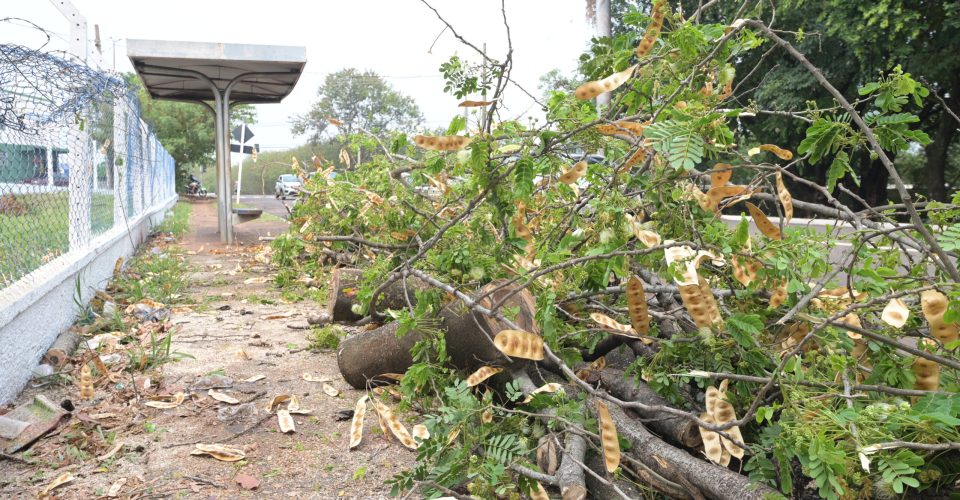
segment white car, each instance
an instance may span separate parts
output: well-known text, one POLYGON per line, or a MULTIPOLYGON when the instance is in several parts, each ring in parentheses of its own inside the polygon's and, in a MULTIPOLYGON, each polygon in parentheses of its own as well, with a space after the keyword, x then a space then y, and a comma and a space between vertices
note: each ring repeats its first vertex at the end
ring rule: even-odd
POLYGON ((279 199, 286 199, 287 196, 292 196, 296 197, 302 186, 302 182, 297 176, 290 174, 283 174, 278 177, 275 186, 275 197, 279 199))

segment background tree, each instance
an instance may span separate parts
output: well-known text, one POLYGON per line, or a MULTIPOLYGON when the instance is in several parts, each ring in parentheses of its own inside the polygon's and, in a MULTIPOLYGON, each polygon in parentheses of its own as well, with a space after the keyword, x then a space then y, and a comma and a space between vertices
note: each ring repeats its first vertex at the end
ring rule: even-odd
MULTIPOLYGON (((127 74, 127 82, 138 94, 143 118, 152 128, 157 137, 173 158, 176 163, 177 186, 181 187, 190 171, 198 167, 203 171, 215 161, 215 129, 213 116, 200 105, 180 102, 157 100, 151 98, 134 74, 127 74)), ((253 123, 256 118, 255 109, 249 105, 239 105, 231 109, 231 128, 242 123, 253 123)))
POLYGON ((375 133, 401 129, 411 129, 421 124, 423 120, 422 113, 413 98, 401 94, 374 72, 369 70, 362 72, 354 68, 348 68, 328 75, 316 94, 319 99, 311 108, 307 114, 295 117, 292 129, 294 134, 310 133, 310 142, 318 143, 322 140, 322 136, 331 124, 328 119, 332 118, 342 123, 338 128, 347 135, 362 129, 375 133))

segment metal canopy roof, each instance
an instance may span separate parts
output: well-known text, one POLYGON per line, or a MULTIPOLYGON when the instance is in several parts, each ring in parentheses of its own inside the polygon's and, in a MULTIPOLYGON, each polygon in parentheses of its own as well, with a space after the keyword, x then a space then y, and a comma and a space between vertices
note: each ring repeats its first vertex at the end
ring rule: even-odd
POLYGON ((146 40, 129 39, 127 43, 127 54, 152 98, 186 101, 213 101, 215 97, 207 79, 215 85, 222 95, 230 83, 237 80, 232 86, 229 100, 234 103, 278 103, 291 92, 298 80, 306 63, 306 51, 304 47, 146 40))

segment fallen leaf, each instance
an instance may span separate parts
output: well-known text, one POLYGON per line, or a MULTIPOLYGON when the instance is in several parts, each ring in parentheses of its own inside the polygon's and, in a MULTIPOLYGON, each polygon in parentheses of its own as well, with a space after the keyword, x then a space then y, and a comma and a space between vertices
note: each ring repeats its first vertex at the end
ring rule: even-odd
POLYGON ((363 423, 367 407, 366 403, 369 396, 365 395, 359 398, 355 406, 354 413, 351 424, 349 449, 353 449, 361 443, 363 432, 363 423))
POLYGON ((185 394, 183 392, 179 392, 171 396, 162 396, 158 397, 158 400, 149 401, 143 404, 149 407, 161 409, 170 409, 175 408, 182 404, 185 398, 185 394))
POLYGON ((123 441, 118 441, 108 452, 103 455, 97 457, 97 461, 102 462, 107 460, 114 456, 124 445, 123 441))
POLYGON ((243 360, 250 360, 253 358, 243 349, 242 349, 236 353, 237 357, 243 360))
POLYGON ((112 498, 119 496, 120 492, 122 488, 127 482, 127 478, 120 478, 113 483, 108 490, 107 496, 112 498))
POLYGON ((272 401, 264 408, 269 412, 274 410, 277 406, 290 400, 290 394, 282 394, 274 397, 272 401))
POLYGON ((208 390, 208 395, 215 400, 229 404, 239 404, 240 401, 237 399, 224 393, 217 391, 213 389, 208 390))
POLYGON ((259 374, 250 377, 246 379, 242 380, 242 382, 249 383, 255 382, 266 378, 265 375, 259 374))
POLYGON ((289 318, 297 314, 296 312, 292 312, 280 313, 265 315, 260 317, 261 320, 267 320, 284 319, 289 318))
POLYGON ((339 390, 330 385, 326 383, 324 383, 322 387, 323 392, 327 394, 328 396, 332 397, 336 397, 340 394, 339 390))
POLYGON ((293 419, 288 410, 278 410, 277 413, 279 428, 282 433, 288 433, 295 432, 295 424, 293 419))
POLYGON ((309 373, 303 373, 302 377, 304 381, 311 382, 329 382, 333 380, 327 377, 323 377, 315 376, 309 373))
POLYGON ((257 489, 260 485, 260 480, 248 474, 240 473, 234 477, 234 481, 244 489, 249 490, 253 490, 257 489))
POLYGON ((270 279, 267 277, 260 276, 262 277, 253 277, 246 279, 243 283, 247 285, 254 284, 261 284, 265 283, 270 279))
POLYGON ((47 498, 49 493, 54 489, 65 484, 74 480, 73 474, 69 472, 65 472, 57 477, 40 492, 39 497, 42 498, 47 498))
POLYGON ((208 455, 218 460, 228 462, 235 462, 244 459, 246 456, 242 449, 236 448, 231 446, 220 444, 205 444, 199 443, 195 445, 195 449, 191 451, 190 455, 208 455))

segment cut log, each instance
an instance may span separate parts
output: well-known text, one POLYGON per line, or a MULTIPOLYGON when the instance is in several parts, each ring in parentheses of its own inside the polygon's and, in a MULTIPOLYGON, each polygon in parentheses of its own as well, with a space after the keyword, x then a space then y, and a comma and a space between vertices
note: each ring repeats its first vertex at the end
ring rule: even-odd
MULTIPOLYGON (((646 426, 651 430, 671 443, 690 449, 698 448, 702 442, 698 427, 692 421, 678 416, 636 411, 637 416, 644 420, 646 426)), ((667 401, 642 381, 634 381, 633 377, 629 377, 621 370, 613 368, 605 368, 601 375, 601 384, 607 392, 621 400, 628 401, 634 401, 650 405, 668 405, 667 401)))
POLYGON ((333 322, 350 322, 358 320, 363 316, 354 313, 352 309, 358 286, 363 273, 358 269, 346 268, 336 268, 332 270, 329 286, 327 302, 327 315, 333 322))
POLYGON ((669 444, 656 436, 644 427, 642 423, 630 417, 620 408, 611 404, 609 409, 620 436, 631 444, 629 454, 665 478, 675 483, 694 487, 707 498, 722 500, 756 500, 779 497, 778 492, 763 484, 752 481, 747 477, 725 468, 695 457, 683 450, 669 444))
MULTIPOLYGON (((461 370, 471 371, 483 365, 507 366, 510 362, 494 345, 493 339, 500 331, 511 328, 494 318, 473 312, 459 301, 454 301, 442 310, 440 314, 443 321, 447 350, 453 364, 461 370)), ((507 311, 517 311, 516 316, 511 318, 520 329, 539 335, 539 329, 536 319, 536 308, 534 296, 528 290, 524 289, 509 298, 501 309, 506 317, 512 315, 507 311)), ((475 300, 491 291, 500 288, 478 302, 488 309, 518 288, 514 285, 503 286, 505 281, 495 281, 486 285, 472 295, 475 300)))
MULTIPOLYGON (((359 269, 345 268, 336 268, 331 273, 330 283, 327 301, 327 312, 332 322, 355 322, 363 317, 353 312, 353 307, 362 277, 362 273, 359 269)), ((430 285, 416 277, 408 277, 392 283, 383 290, 376 302, 377 311, 383 311, 387 309, 403 309, 416 304, 416 291, 429 289, 430 285)))
POLYGON ((340 343, 337 355, 338 367, 344 379, 354 388, 365 389, 370 385, 379 385, 389 382, 385 380, 374 380, 377 376, 387 373, 404 373, 413 363, 410 351, 416 342, 423 338, 419 332, 411 331, 401 337, 397 338, 398 322, 392 322, 376 329, 349 336, 340 343))
MULTIPOLYGON (((610 499, 623 498, 620 493, 621 492, 628 498, 633 499, 638 499, 648 497, 637 486, 624 480, 618 479, 606 473, 604 461, 601 454, 597 453, 593 453, 588 456, 585 463, 592 471, 601 477, 605 477, 607 481, 602 481, 592 474, 588 473, 585 474, 586 486, 589 494, 589 498, 597 500, 606 500, 610 499), (620 492, 617 492, 613 487, 614 483, 620 492)), ((653 481, 644 479, 644 482, 649 483, 653 481)), ((669 496, 675 497, 678 495, 671 495, 669 496)))
POLYGON ((560 465, 556 473, 563 500, 582 500, 586 497, 587 491, 585 483, 585 473, 580 463, 584 463, 587 446, 585 438, 578 434, 568 433, 564 441, 563 452, 560 465))
POLYGON ((67 330, 61 333, 56 339, 50 349, 46 352, 45 357, 46 362, 55 368, 59 368, 63 366, 76 349, 79 342, 79 336, 77 332, 67 330))
MULTIPOLYGON (((377 329, 350 336, 341 342, 338 352, 338 365, 345 380, 356 388, 366 388, 369 379, 384 373, 403 373, 413 364, 410 351, 416 342, 423 338, 420 332, 410 332, 401 338, 396 338, 397 324, 391 323, 377 329)), ((441 329, 444 333, 447 352, 455 366, 466 371, 471 371, 484 365, 507 366, 510 362, 494 345, 492 339, 499 331, 508 328, 494 319, 474 314, 457 300, 441 312, 441 329)), ((532 332, 538 332, 532 295, 524 289, 505 303, 507 308, 517 308, 519 312, 515 320, 519 326, 532 332)), ((478 297, 497 285, 491 283, 473 295, 478 297)), ((497 297, 502 297, 514 289, 511 285, 496 293, 497 297)), ((407 285, 408 289, 412 286, 424 286, 423 282, 410 280, 407 285)), ((489 298, 484 300, 486 307, 491 305, 489 298)))

